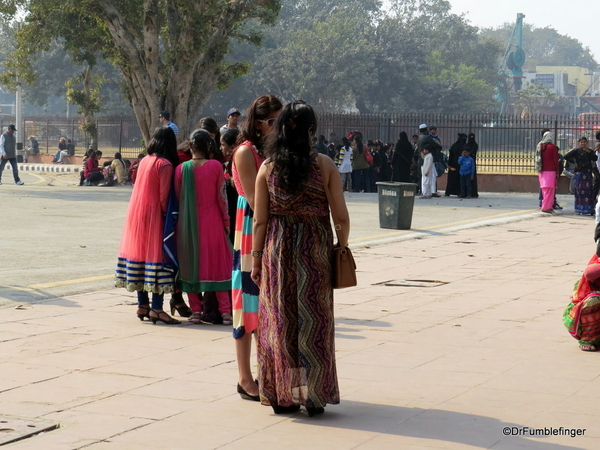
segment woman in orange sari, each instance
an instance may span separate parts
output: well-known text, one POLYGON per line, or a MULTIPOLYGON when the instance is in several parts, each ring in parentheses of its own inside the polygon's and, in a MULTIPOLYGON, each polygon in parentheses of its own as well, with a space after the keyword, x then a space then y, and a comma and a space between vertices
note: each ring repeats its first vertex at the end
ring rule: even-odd
POLYGON ((598 351, 600 348, 600 257, 595 253, 590 261, 581 278, 575 285, 571 301, 567 307, 563 315, 563 321, 569 332, 574 338, 579 340, 580 348, 583 351, 598 351))

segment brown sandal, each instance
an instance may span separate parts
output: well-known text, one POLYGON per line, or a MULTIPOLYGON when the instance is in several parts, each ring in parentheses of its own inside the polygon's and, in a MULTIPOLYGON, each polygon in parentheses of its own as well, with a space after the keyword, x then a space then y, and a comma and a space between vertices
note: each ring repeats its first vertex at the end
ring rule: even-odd
POLYGON ((222 319, 222 324, 225 326, 232 326, 233 324, 233 319, 231 314, 229 313, 225 313, 221 315, 222 319))
POLYGON ((579 348, 583 351, 590 352, 594 352, 598 351, 598 349, 595 345, 591 344, 583 343, 579 345, 579 348))
POLYGON ((202 323, 201 319, 202 313, 200 312, 193 312, 189 318, 188 320, 192 323, 195 324, 200 324, 202 323))

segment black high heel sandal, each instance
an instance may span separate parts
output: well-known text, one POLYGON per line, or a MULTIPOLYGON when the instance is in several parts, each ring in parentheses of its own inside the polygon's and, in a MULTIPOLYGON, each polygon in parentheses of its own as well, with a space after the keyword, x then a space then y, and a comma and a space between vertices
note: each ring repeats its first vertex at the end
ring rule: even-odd
POLYGON ((237 391, 240 395, 242 399, 254 401, 260 401, 260 396, 258 395, 254 396, 249 394, 243 389, 239 383, 237 385, 237 391))
POLYGON ((169 316, 166 312, 162 311, 158 311, 151 308, 150 312, 154 312, 157 316, 158 317, 153 317, 149 315, 150 320, 155 324, 158 321, 162 322, 166 324, 171 325, 180 324, 181 322, 169 316), (168 319, 168 320, 162 319, 161 314, 167 315, 168 319))
POLYGON ((323 414, 324 412, 324 408, 322 407, 306 407, 309 417, 312 417, 319 414, 323 414))
POLYGON ((172 293, 170 301, 171 315, 174 315, 176 310, 181 317, 190 317, 192 314, 192 312, 185 302, 183 301, 183 297, 181 293, 172 293))
POLYGON ((138 305, 138 309, 142 309, 147 311, 146 312, 145 314, 139 314, 138 312, 137 317, 138 317, 140 321, 144 321, 144 318, 148 318, 150 319, 149 313, 150 311, 150 307, 145 305, 138 305))
POLYGON ((275 414, 285 414, 294 413, 300 410, 300 405, 284 406, 276 405, 272 405, 273 410, 275 414))

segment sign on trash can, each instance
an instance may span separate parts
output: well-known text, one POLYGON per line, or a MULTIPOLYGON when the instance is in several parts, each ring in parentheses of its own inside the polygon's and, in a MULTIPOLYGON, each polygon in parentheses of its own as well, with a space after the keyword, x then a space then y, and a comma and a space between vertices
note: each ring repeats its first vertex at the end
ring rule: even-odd
POLYGON ((414 203, 417 185, 413 183, 395 182, 377 182, 379 206, 379 219, 381 228, 402 229, 410 229, 411 226, 414 203))

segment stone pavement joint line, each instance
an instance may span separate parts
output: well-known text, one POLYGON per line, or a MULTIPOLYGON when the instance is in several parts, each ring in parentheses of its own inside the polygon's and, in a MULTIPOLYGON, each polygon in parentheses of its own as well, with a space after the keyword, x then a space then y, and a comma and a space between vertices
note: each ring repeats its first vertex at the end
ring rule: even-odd
POLYGON ((0 371, 1 377, 0 410, 5 417, 61 423, 60 429, 7 445, 6 449, 85 450, 125 449, 129 450, 319 448, 358 449, 514 449, 555 450, 600 448, 599 354, 581 352, 562 324, 562 315, 574 285, 595 249, 593 239, 594 221, 568 215, 539 216, 522 221, 461 230, 355 250, 359 286, 335 292, 337 370, 342 398, 340 405, 329 405, 323 415, 309 419, 304 411, 290 415, 274 415, 271 409, 240 398, 235 389, 238 374, 230 328, 217 325, 157 325, 135 318, 135 295, 119 288, 23 304, 19 309, 5 308, 0 316, 0 371), (447 283, 434 287, 380 285, 389 280, 439 280, 447 283))

